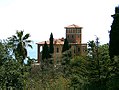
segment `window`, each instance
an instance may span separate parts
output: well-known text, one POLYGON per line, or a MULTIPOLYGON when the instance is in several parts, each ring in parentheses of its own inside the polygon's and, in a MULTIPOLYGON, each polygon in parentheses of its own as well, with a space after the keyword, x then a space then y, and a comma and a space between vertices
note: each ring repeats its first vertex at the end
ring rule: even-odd
POLYGON ((81 33, 81 29, 80 28, 79 33, 81 33))
POLYGON ((67 35, 67 38, 69 38, 69 35, 67 35))
POLYGON ((78 31, 78 29, 76 29, 76 34, 78 31))
POLYGON ((73 38, 74 38, 73 34, 72 37, 73 38))
POLYGON ((80 38, 80 35, 78 35, 78 38, 80 38))
POLYGON ((66 30, 66 33, 68 33, 68 30, 66 30))
POLYGON ((59 48, 57 48, 57 54, 59 52, 59 48))
POLYGON ((73 30, 73 33, 76 33, 76 30, 73 30))
POLYGON ((78 33, 80 33, 80 30, 78 28, 78 33))
POLYGON ((80 48, 78 48, 78 52, 80 52, 80 48))
POLYGON ((77 33, 81 33, 81 29, 77 29, 77 33))
POLYGON ((73 33, 72 29, 70 29, 71 31, 71 33, 73 33))

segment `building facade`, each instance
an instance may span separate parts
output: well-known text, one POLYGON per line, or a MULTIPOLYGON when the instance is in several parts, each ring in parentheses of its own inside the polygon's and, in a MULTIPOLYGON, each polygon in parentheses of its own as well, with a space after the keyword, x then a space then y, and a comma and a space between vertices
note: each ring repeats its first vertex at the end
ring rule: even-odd
MULTIPOLYGON (((64 27, 66 30, 66 37, 71 47, 70 50, 71 48, 71 52, 72 56, 85 55, 87 54, 87 44, 86 43, 82 43, 82 27, 78 27, 80 26, 73 24, 71 25, 70 25, 66 27, 64 27)), ((64 38, 59 38, 61 39, 54 39, 53 43, 54 45, 54 52, 53 57, 55 65, 56 64, 60 62, 62 55, 62 49, 64 42, 64 38)), ((43 42, 41 42, 37 43, 38 50, 37 48, 38 52, 37 55, 38 59, 38 63, 40 63, 42 57, 42 53, 41 50, 45 42, 44 40, 43 42)), ((48 41, 46 41, 49 46, 50 42, 48 41)))

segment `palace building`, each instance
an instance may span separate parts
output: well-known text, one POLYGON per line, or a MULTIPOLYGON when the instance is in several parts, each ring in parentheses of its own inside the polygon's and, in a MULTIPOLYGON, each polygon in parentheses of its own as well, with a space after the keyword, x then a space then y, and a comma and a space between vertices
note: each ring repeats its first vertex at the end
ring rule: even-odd
MULTIPOLYGON (((82 43, 82 27, 81 27, 77 25, 73 24, 71 25, 70 25, 66 27, 64 27, 66 30, 66 37, 71 47, 71 52, 72 56, 85 55, 87 54, 87 45, 86 43, 82 43)), ((55 65, 56 64, 60 62, 62 55, 62 49, 64 42, 64 38, 59 38, 61 39, 54 39, 53 43, 54 45, 54 52, 53 57, 55 65)), ((37 43, 38 50, 37 48, 38 52, 37 50, 37 53, 38 62, 39 64, 42 58, 42 53, 41 49, 43 46, 45 42, 44 40, 43 42, 41 42, 37 43)), ((48 41, 46 41, 49 46, 50 42, 48 41)))

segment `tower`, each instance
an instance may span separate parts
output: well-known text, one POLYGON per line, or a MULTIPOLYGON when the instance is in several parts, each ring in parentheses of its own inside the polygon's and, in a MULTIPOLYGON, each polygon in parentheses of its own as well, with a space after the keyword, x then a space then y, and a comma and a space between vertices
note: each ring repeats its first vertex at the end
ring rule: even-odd
POLYGON ((66 32, 66 37, 69 43, 74 43, 81 44, 82 43, 81 38, 82 40, 82 27, 80 27, 74 24, 73 24, 71 25, 70 25, 66 27, 65 26, 66 32))

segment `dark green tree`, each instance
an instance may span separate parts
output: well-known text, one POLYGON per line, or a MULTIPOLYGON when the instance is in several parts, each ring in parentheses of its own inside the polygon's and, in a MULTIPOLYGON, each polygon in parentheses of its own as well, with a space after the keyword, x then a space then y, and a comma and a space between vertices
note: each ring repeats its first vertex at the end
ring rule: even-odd
POLYGON ((2 42, 0 42, 0 66, 3 65, 3 61, 4 63, 6 56, 7 58, 7 52, 4 45, 3 46, 2 42))
POLYGON ((64 44, 62 50, 62 52, 64 52, 68 50, 69 50, 70 47, 67 39, 68 38, 64 39, 64 44))
POLYGON ((16 35, 11 36, 13 37, 8 38, 9 42, 9 46, 10 44, 13 50, 13 54, 14 53, 16 58, 19 57, 23 60, 21 61, 20 61, 23 65, 24 61, 24 60, 27 56, 27 47, 31 47, 32 48, 31 44, 29 44, 33 41, 29 40, 30 34, 28 33, 24 35, 24 31, 16 31, 16 35))
POLYGON ((96 43, 92 40, 93 41, 89 41, 88 44, 88 54, 90 57, 90 58, 94 59, 96 55, 95 56, 96 52, 96 43))
POLYGON ((113 19, 114 19, 112 24, 111 27, 110 33, 109 38, 110 36, 109 47, 109 53, 111 60, 115 55, 119 55, 119 7, 115 7, 115 13, 116 14, 112 15, 113 19))
POLYGON ((54 49, 53 40, 53 34, 51 32, 50 38, 50 42, 49 49, 49 53, 52 54, 54 53, 54 49))
POLYGON ((43 47, 42 56, 42 60, 50 58, 49 57, 49 49, 47 44, 45 40, 45 43, 43 47))
POLYGON ((53 64, 53 57, 52 59, 54 51, 54 47, 53 40, 54 42, 53 34, 51 32, 50 37, 49 42, 50 40, 49 49, 49 63, 52 64, 53 64))

